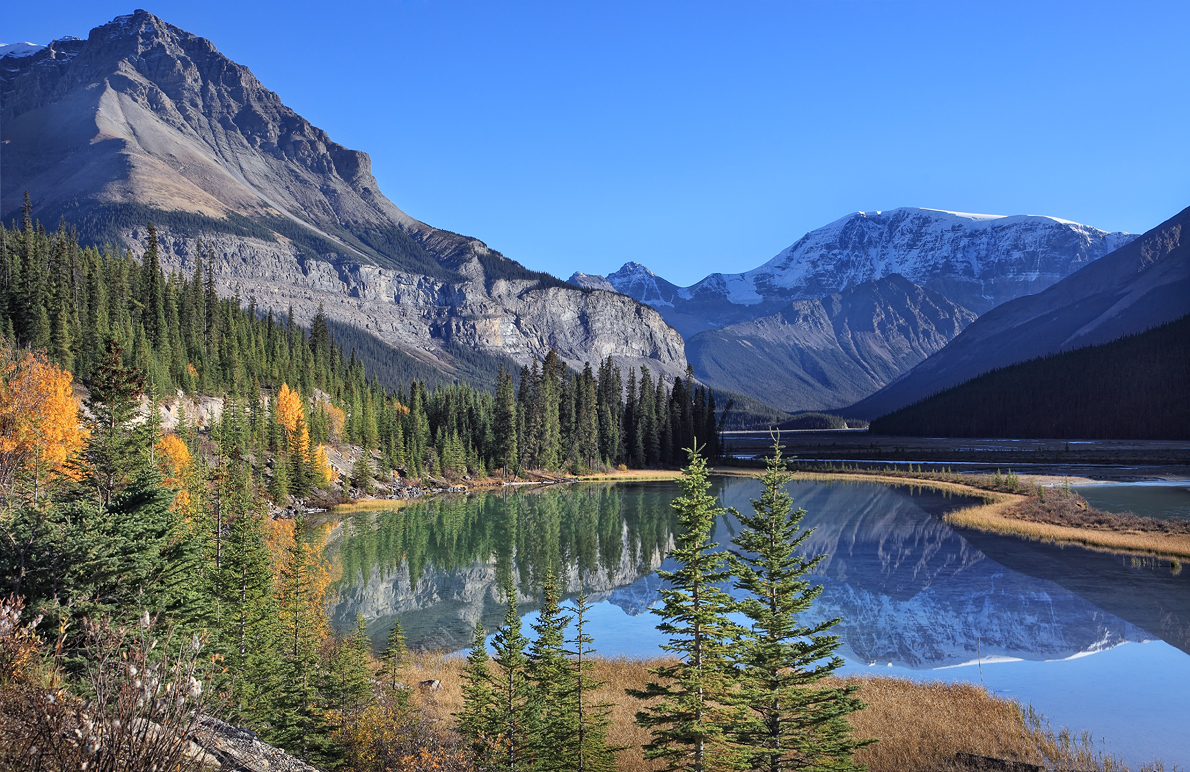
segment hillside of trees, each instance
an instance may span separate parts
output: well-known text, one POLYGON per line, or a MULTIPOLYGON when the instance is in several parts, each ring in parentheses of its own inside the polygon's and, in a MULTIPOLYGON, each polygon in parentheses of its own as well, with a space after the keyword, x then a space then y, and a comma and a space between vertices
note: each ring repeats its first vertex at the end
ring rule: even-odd
POLYGON ((500 359, 460 348, 454 354, 458 373, 479 383, 453 382, 362 332, 336 325, 319 313, 308 332, 289 318, 258 313, 253 299, 218 298, 209 261, 196 260, 190 276, 165 275, 159 265, 156 239, 151 237, 143 262, 108 248, 82 247, 66 224, 49 233, 31 221, 27 208, 19 226, 0 228, 0 333, 17 347, 45 351, 52 362, 89 385, 111 340, 118 343, 126 360, 144 374, 146 395, 167 400, 178 392, 228 397, 230 420, 261 428, 273 395, 286 383, 306 400, 311 443, 346 442, 378 451, 382 472, 398 468, 410 476, 484 476, 490 469, 512 474, 522 469, 571 470, 600 465, 669 466, 682 449, 699 442, 712 457, 718 452, 715 396, 688 377, 665 384, 643 367, 625 374, 610 358, 577 374, 553 356, 512 373, 500 359), (514 399, 501 403, 498 396, 512 390, 514 399), (341 432, 330 416, 343 414, 341 432))
POLYGON ((1187 399, 1187 386, 1190 382, 1190 315, 1161 326, 1104 344, 1068 351, 997 369, 871 422, 871 432, 884 435, 919 436, 1182 440, 1190 439, 1190 403, 1187 399))

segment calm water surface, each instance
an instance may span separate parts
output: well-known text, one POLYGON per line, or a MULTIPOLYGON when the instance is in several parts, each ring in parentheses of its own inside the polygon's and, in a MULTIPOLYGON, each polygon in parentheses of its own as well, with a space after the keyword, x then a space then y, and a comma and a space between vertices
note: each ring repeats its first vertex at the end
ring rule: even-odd
MULTIPOLYGON (((1168 765, 1190 766, 1190 706, 1184 691, 1190 680, 1190 571, 1175 573, 1168 562, 1131 559, 951 529, 937 515, 971 502, 926 489, 868 483, 791 483, 796 504, 807 510, 805 525, 817 529, 806 543, 808 552, 828 554, 814 576, 824 590, 807 620, 838 617, 846 672, 933 680, 981 682, 996 693, 1032 704, 1058 726, 1092 730, 1133 766, 1159 757, 1168 765)), ((674 521, 669 502, 678 492, 673 483, 620 483, 487 493, 425 502, 396 511, 355 516, 328 549, 344 570, 331 616, 339 629, 351 628, 361 613, 378 645, 398 615, 412 645, 454 651, 467 646, 476 620, 492 631, 502 620, 505 599, 497 589, 511 576, 530 622, 539 579, 552 568, 575 590, 580 577, 595 601, 591 627, 601 654, 655 657, 663 640, 648 609, 657 600, 658 576, 673 538, 674 521)), ((760 489, 756 480, 720 477, 714 489, 725 505, 744 509, 760 489)), ((715 539, 726 547, 739 526, 729 515, 717 522, 715 539)))
POLYGON ((1150 482, 1106 483, 1072 487, 1095 508, 1112 513, 1132 512, 1139 515, 1164 519, 1177 518, 1190 519, 1190 480, 1177 482, 1162 481, 1150 482))

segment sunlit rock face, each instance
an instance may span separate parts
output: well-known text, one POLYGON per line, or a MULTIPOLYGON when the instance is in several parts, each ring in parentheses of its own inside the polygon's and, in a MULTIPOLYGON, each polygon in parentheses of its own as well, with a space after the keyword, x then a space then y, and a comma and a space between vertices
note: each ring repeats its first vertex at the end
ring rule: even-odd
POLYGON ((147 244, 147 221, 157 226, 165 269, 192 273, 199 259, 214 266, 219 292, 257 301, 255 307, 308 323, 323 304, 328 318, 364 329, 449 374, 457 369, 449 350, 460 345, 522 364, 544 357, 551 347, 575 369, 613 355, 623 367, 644 365, 671 378, 685 373, 684 341, 653 309, 610 291, 584 291, 509 260, 476 239, 437 229, 406 214, 381 193, 366 153, 344 147, 287 106, 246 68, 224 57, 213 44, 142 10, 93 29, 86 40, 65 39, 0 57, 0 133, 4 138, 0 215, 10 220, 28 190, 38 219, 50 226, 63 217, 78 229, 81 242, 124 244, 139 256, 147 244))

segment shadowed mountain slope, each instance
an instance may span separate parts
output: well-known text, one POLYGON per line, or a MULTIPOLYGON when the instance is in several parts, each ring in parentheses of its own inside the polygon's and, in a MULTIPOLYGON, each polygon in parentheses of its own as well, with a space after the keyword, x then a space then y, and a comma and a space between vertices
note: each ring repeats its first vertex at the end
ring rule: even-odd
POLYGON ((947 345, 897 381, 844 411, 848 414, 866 418, 881 416, 994 369, 1053 353, 1104 343, 1190 314, 1190 252, 1184 234, 1190 213, 1188 208, 1115 252, 1094 262, 1042 292, 1006 303, 980 317, 947 345))

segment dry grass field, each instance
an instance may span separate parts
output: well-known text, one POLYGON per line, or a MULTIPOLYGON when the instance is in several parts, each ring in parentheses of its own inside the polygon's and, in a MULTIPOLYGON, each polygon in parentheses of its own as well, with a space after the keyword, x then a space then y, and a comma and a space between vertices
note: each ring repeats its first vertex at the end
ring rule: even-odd
MULTIPOLYGON (((856 736, 880 740, 857 753, 856 760, 866 764, 870 772, 945 772, 971 769, 956 762, 956 755, 964 753, 1038 765, 1044 769, 1117 771, 1125 768, 1114 759, 1105 759, 1090 751, 1089 737, 1047 732, 1043 718, 1029 719, 1030 711, 1010 701, 994 697, 980 687, 969 684, 919 683, 903 679, 862 677, 843 680, 861 686, 859 696, 868 706, 851 717, 856 736)), ((593 675, 606 684, 597 696, 614 705, 609 741, 628 748, 620 753, 617 768, 623 772, 646 772, 660 767, 643 759, 639 747, 649 739, 647 732, 634 724, 634 715, 644 703, 626 695, 625 688, 638 688, 651 678, 648 671, 657 661, 612 658, 595 660, 593 675)), ((412 682, 437 678, 443 689, 421 694, 446 724, 453 723, 452 714, 462 709, 461 673, 464 662, 460 656, 416 655, 409 674, 412 682)))

